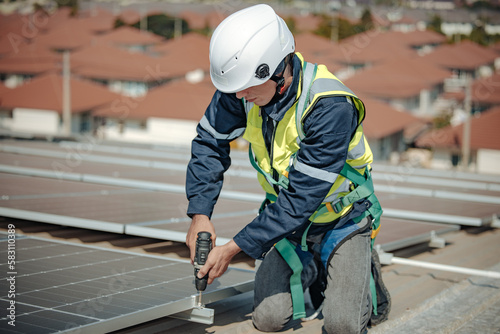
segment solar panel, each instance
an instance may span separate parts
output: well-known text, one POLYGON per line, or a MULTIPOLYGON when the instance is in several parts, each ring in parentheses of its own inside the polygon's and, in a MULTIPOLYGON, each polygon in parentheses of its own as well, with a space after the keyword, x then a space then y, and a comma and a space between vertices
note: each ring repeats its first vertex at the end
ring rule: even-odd
MULTIPOLYGON (((0 332, 5 333, 51 333, 55 332, 92 333, 112 331, 195 308, 197 293, 194 286, 193 268, 190 262, 93 247, 19 236, 15 241, 15 268, 9 268, 6 262, 0 265, 1 274, 0 287, 0 306, 4 311, 0 319, 0 332), (8 291, 15 291, 15 297, 8 291)), ((203 299, 206 304, 240 293, 253 290, 253 271, 231 268, 224 275, 208 286, 203 299)), ((7 259, 8 241, 5 235, 0 242, 0 257, 7 259)))
MULTIPOLYGON (((184 191, 185 167, 189 155, 187 151, 148 149, 133 147, 130 152, 123 146, 76 143, 12 142, 2 146, 0 169, 10 174, 0 174, 2 180, 3 196, 0 200, 0 215, 18 218, 140 236, 160 238, 182 242, 188 229, 190 220, 185 215, 187 204, 184 191), (58 170, 55 166, 65 165, 67 169, 58 170), (74 163, 69 157, 78 157, 74 163), (168 168, 180 165, 184 168, 168 168), (26 175, 40 176, 35 178, 26 175)), ((500 192, 494 190, 495 182, 485 190, 485 181, 463 173, 458 173, 461 182, 453 182, 445 178, 446 186, 438 182, 444 174, 429 175, 418 169, 398 169, 388 166, 378 167, 375 189, 384 209, 384 217, 390 220, 479 226, 491 223, 499 213, 500 192)), ((213 219, 218 229, 218 243, 224 243, 254 217, 263 195, 245 155, 234 151, 232 172, 226 176, 223 190, 215 210, 213 219)), ((399 238, 406 238, 403 232, 399 238)))

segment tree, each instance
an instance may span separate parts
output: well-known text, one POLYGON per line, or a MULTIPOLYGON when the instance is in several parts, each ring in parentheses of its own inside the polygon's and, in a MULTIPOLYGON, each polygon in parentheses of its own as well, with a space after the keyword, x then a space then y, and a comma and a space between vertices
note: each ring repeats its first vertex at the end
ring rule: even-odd
POLYGON ((77 15, 79 8, 79 0, 56 0, 56 1, 58 8, 61 7, 70 7, 71 9, 71 16, 73 16, 77 15))
POLYGON ((365 8, 365 9, 362 14, 360 24, 359 24, 362 31, 366 31, 370 30, 374 28, 373 18, 369 9, 370 8, 365 8))
MULTIPOLYGON (((188 23, 183 19, 174 17, 164 14, 155 14, 147 16, 146 20, 147 24, 147 30, 164 37, 168 39, 175 37, 176 31, 176 24, 181 24, 177 28, 181 30, 180 33, 183 34, 189 31, 188 23)), ((133 25, 133 27, 140 28, 140 21, 133 25)))
POLYGON ((438 33, 443 34, 442 30, 441 29, 442 24, 442 20, 440 16, 436 14, 432 16, 432 18, 428 25, 427 29, 438 33))

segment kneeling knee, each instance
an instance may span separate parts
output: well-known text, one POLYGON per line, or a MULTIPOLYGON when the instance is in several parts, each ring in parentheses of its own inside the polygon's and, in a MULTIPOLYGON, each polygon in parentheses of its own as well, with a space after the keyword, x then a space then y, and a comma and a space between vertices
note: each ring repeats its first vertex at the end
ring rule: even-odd
POLYGON ((255 307, 252 317, 253 323, 256 328, 261 331, 266 332, 275 332, 281 330, 288 323, 291 318, 291 307, 287 307, 285 303, 279 298, 265 298, 260 304, 255 307))

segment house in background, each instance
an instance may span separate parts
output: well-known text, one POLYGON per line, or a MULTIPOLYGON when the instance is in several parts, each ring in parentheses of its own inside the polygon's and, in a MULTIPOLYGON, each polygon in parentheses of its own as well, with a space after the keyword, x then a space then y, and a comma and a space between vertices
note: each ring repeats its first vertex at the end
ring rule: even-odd
POLYGON ((35 42, 31 42, 33 43, 20 45, 16 51, 12 51, 0 59, 0 79, 8 88, 14 88, 21 85, 26 81, 38 75, 48 72, 57 70, 61 68, 62 56, 60 53, 53 52, 35 42))
POLYGON ((432 32, 422 31, 413 31, 405 33, 398 31, 390 31, 373 30, 352 36, 343 40, 331 49, 329 53, 324 52, 318 53, 321 62, 327 64, 337 64, 340 69, 334 73, 341 79, 346 79, 356 74, 362 70, 368 69, 375 66, 401 59, 405 59, 416 57, 420 54, 429 52, 437 45, 442 44, 445 40, 444 36, 432 32))
POLYGON ((202 80, 205 75, 208 75, 210 66, 209 59, 209 50, 210 38, 199 34, 191 32, 184 35, 179 38, 166 41, 151 48, 148 53, 152 54, 163 69, 167 70, 170 78, 175 79, 185 78, 185 76, 193 78, 193 80, 202 80))
POLYGON ((142 96, 146 94, 148 90, 164 83, 173 77, 169 68, 166 68, 163 62, 146 54, 138 52, 132 52, 114 47, 105 45, 94 45, 71 53, 70 60, 73 74, 85 78, 90 79, 105 85, 112 91, 118 93, 129 96, 142 96))
MULTIPOLYGON (((54 136, 61 134, 63 105, 63 77, 52 72, 35 78, 23 85, 10 90, 6 93, 1 94, 0 108, 1 112, 1 127, 16 132, 24 132, 54 136)), ((72 133, 92 133, 93 125, 92 111, 98 107, 121 99, 120 95, 111 92, 105 87, 88 81, 71 78, 70 83, 70 108, 72 116, 72 133)))
MULTIPOLYGON (((489 109, 495 106, 500 106, 500 72, 498 71, 491 76, 474 80, 471 84, 470 92, 471 114, 479 113, 489 109)), ((451 92, 446 95, 446 99, 454 99, 461 105, 463 105, 465 98, 465 94, 464 90, 459 92, 451 92)))
POLYGON ((102 106, 94 111, 93 115, 101 126, 97 131, 102 138, 120 141, 166 143, 184 146, 189 145, 196 134, 196 127, 210 102, 215 90, 210 80, 206 79, 200 82, 192 83, 186 80, 177 80, 155 88, 142 97, 136 98, 127 97, 102 106))
MULTIPOLYGON (((481 173, 500 174, 500 170, 497 165, 500 160, 500 133, 498 126, 500 123, 500 107, 497 106, 474 116, 470 120, 470 160, 476 172, 481 173)), ((431 150, 433 154, 432 167, 449 169, 459 164, 463 142, 464 123, 456 126, 450 126, 440 129, 431 131, 420 137, 416 140, 415 145, 422 148, 427 148, 431 150)))
POLYGON ((121 48, 131 52, 145 52, 151 47, 164 41, 164 38, 148 31, 144 31, 128 26, 122 26, 97 36, 93 43, 96 43, 121 48))
POLYGON ((452 75, 450 72, 440 68, 425 61, 421 58, 399 58, 371 68, 361 71, 349 79, 345 80, 345 84, 355 92, 361 94, 387 102, 394 108, 398 110, 411 112, 415 116, 429 117, 437 114, 434 105, 438 99, 439 95, 443 92, 444 80, 452 75))
POLYGON ((453 72, 453 76, 446 81, 445 87, 446 91, 456 91, 462 89, 465 85, 467 78, 477 78, 491 76, 495 70, 495 60, 500 57, 495 51, 470 41, 463 41, 456 44, 443 45, 437 48, 431 53, 422 57, 428 62, 436 65, 453 72))
POLYGON ((364 133, 370 145, 370 147, 374 155, 374 159, 378 161, 390 160, 394 155, 399 156, 407 149, 409 140, 405 137, 406 130, 417 125, 424 124, 418 118, 406 112, 399 111, 388 104, 372 98, 360 96, 365 105, 367 113, 363 125, 364 133))

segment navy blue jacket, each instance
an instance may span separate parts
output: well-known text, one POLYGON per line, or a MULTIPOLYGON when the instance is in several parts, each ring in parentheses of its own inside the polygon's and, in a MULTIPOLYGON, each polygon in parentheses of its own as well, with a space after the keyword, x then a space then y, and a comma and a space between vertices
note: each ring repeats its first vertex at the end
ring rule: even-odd
MULTIPOLYGON (((246 115, 242 101, 236 98, 236 94, 227 94, 216 91, 205 113, 204 120, 197 127, 197 136, 192 143, 192 156, 188 165, 186 181, 186 192, 189 203, 187 213, 190 217, 195 214, 203 214, 211 217, 223 183, 223 173, 230 167, 230 142, 233 138, 229 134, 241 134, 246 125, 246 115)), ((278 241, 293 234, 298 237, 308 225, 308 219, 316 210, 332 186, 329 182, 311 177, 295 170, 292 165, 289 175, 289 188, 281 191, 276 202, 267 206, 263 212, 241 230, 233 239, 244 252, 254 258, 262 258, 269 249, 278 241)), ((306 136, 301 144, 297 157, 301 163, 330 172, 339 173, 345 163, 349 143, 357 127, 357 109, 344 97, 326 97, 319 100, 312 111, 305 117, 303 129, 306 136)), ((267 143, 273 132, 267 125, 271 120, 280 121, 296 101, 299 78, 302 74, 300 60, 295 56, 293 66, 293 82, 281 98, 261 108, 263 120, 263 132, 267 143)))

